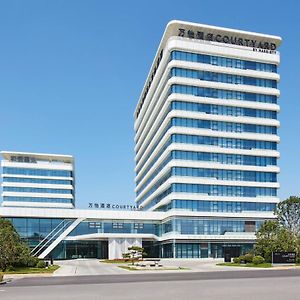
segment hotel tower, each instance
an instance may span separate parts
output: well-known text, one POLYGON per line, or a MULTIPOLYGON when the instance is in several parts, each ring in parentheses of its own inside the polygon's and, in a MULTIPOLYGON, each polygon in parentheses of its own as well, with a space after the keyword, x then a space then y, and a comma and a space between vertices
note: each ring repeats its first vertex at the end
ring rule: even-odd
MULTIPOLYGON (((280 77, 277 72, 280 58, 277 48, 281 41, 281 37, 180 21, 171 21, 166 28, 156 54, 135 111, 135 119, 136 203, 145 210, 170 212, 169 230, 172 236, 173 246, 168 249, 172 256, 184 257, 191 247, 190 256, 194 256, 193 252, 197 253, 199 246, 181 247, 180 240, 192 239, 193 235, 196 242, 209 247, 206 242, 216 240, 226 243, 231 242, 246 243, 253 239, 255 231, 265 219, 274 218, 273 211, 279 200, 277 193, 279 186, 277 178, 280 169, 277 165, 279 137, 277 131, 280 124, 277 119, 279 91, 277 87, 280 77)), ((214 248, 220 252, 223 246, 214 248)))

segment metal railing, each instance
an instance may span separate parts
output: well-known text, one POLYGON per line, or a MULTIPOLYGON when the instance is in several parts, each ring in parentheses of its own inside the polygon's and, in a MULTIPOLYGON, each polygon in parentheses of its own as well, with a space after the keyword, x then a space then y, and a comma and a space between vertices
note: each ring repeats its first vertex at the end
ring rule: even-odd
POLYGON ((49 244, 63 231, 68 227, 70 226, 70 224, 75 220, 65 219, 59 223, 41 242, 35 247, 31 250, 30 254, 33 256, 38 256, 41 251, 49 244))

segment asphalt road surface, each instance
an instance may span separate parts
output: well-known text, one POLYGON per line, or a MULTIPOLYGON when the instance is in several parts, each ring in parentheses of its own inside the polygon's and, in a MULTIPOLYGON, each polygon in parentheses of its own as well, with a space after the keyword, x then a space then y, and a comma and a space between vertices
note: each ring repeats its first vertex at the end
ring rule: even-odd
POLYGON ((38 299, 49 300, 70 299, 74 300, 81 299, 110 299, 139 300, 182 299, 187 300, 191 299, 226 300, 261 300, 300 300, 300 270, 280 270, 242 271, 215 272, 187 273, 182 272, 165 274, 139 274, 88 276, 57 277, 41 278, 29 278, 19 279, 5 285, 0 285, 0 299, 5 300, 9 299, 14 300, 33 300, 38 299))

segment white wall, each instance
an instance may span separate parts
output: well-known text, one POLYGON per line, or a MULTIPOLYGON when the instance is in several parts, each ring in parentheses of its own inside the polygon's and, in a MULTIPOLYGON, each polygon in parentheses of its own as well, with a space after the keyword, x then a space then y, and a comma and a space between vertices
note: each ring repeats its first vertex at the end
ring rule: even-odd
POLYGON ((128 252, 128 247, 135 246, 143 247, 142 246, 142 239, 140 238, 131 238, 133 239, 128 238, 124 239, 125 238, 109 238, 108 245, 108 258, 111 259, 117 259, 122 258, 122 254, 128 252))

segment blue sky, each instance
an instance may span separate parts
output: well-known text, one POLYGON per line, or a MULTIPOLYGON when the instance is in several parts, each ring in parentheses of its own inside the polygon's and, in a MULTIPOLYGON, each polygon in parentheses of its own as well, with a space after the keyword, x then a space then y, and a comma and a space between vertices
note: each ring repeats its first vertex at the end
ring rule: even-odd
POLYGON ((281 47, 282 63, 279 69, 282 79, 279 86, 281 90, 281 112, 279 116, 281 123, 280 166, 282 171, 279 179, 281 183, 280 197, 285 198, 291 195, 300 195, 299 173, 300 169, 300 141, 299 137, 300 119, 299 75, 300 65, 299 17, 300 5, 297 1, 229 1, 176 1, 132 1, 56 0, 46 1, 0 0, 0 81, 1 125, 0 150, 72 154, 76 157, 77 206, 85 208, 89 202, 108 202, 132 204, 134 200, 134 173, 133 112, 166 24, 173 19, 177 19, 278 35, 283 36, 283 43, 281 47))

